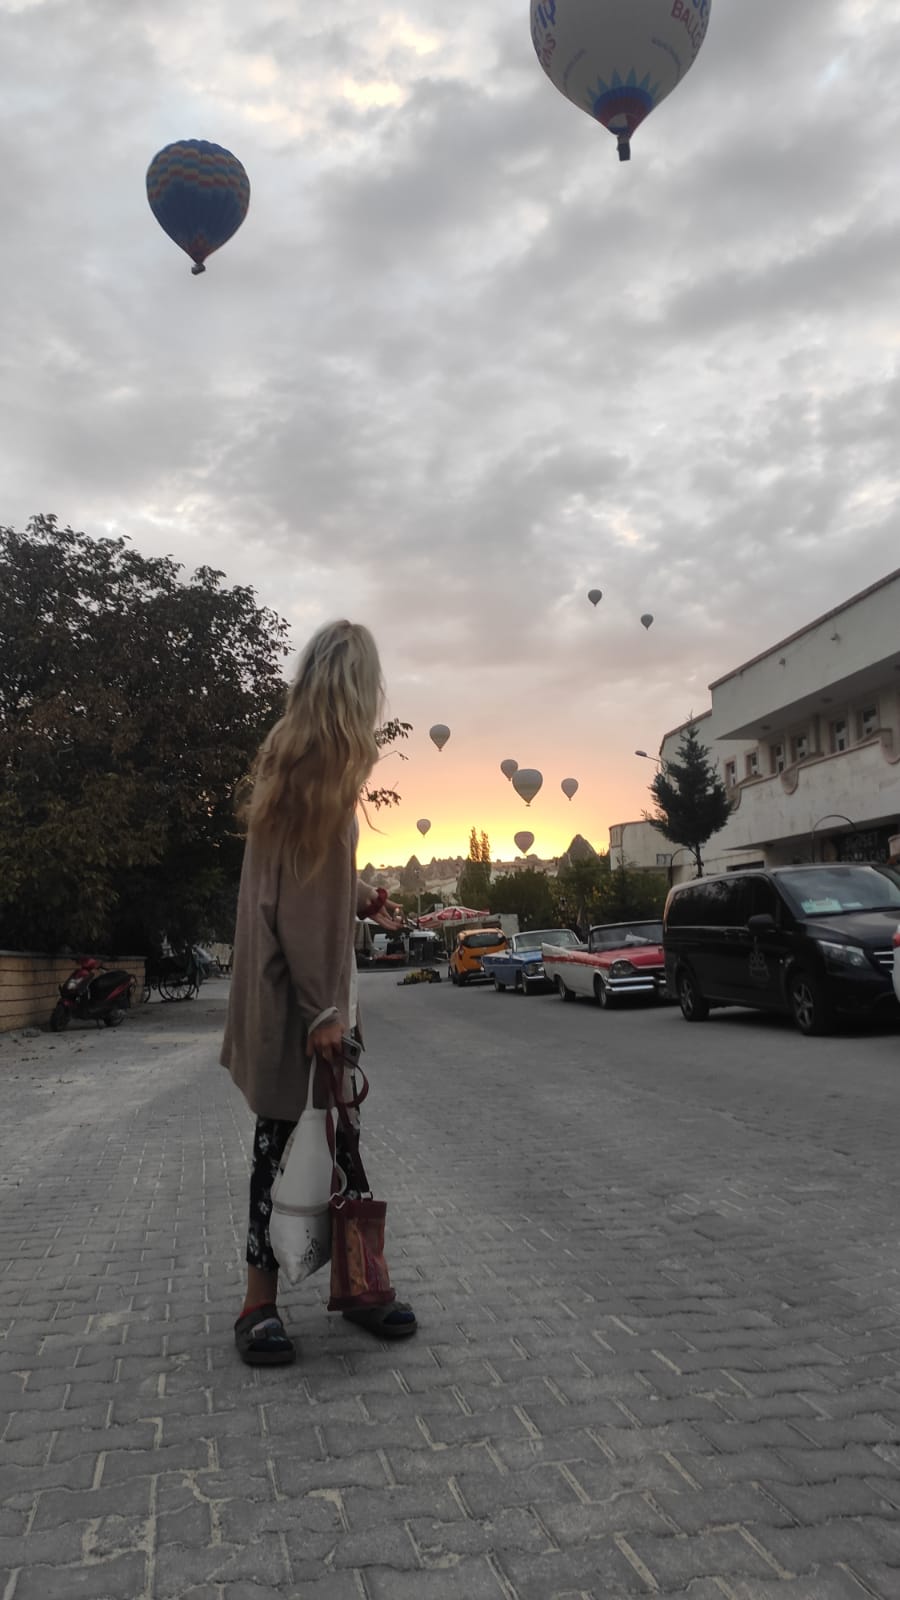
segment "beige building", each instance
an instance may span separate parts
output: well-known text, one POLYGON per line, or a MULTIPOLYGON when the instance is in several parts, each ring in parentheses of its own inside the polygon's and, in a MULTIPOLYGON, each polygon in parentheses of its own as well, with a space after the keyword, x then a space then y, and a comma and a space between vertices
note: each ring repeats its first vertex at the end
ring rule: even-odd
MULTIPOLYGON (((900 573, 899 569, 711 684, 711 709, 693 720, 732 798, 732 814, 725 828, 713 837, 703 853, 706 872, 725 871, 750 864, 779 865, 815 859, 887 860, 900 829, 900 573)), ((637 864, 668 843, 646 823, 620 825, 623 853, 637 864)), ((674 758, 686 723, 663 736, 660 759, 674 758)), ((674 852, 673 879, 692 876, 687 851, 674 852)))

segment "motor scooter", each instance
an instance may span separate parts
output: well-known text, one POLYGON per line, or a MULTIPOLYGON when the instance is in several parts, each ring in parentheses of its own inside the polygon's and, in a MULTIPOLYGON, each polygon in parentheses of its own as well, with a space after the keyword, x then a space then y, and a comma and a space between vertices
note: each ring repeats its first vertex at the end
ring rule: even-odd
POLYGON ((52 1031, 64 1031, 73 1017, 80 1020, 94 1020, 98 1026, 116 1027, 123 1021, 136 986, 136 977, 121 969, 106 969, 96 958, 80 958, 75 971, 59 986, 60 998, 51 1014, 50 1027, 52 1031))

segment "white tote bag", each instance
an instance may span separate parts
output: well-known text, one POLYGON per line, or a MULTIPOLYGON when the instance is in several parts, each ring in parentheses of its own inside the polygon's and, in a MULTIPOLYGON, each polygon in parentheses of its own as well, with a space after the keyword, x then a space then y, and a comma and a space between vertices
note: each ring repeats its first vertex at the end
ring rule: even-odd
POLYGON ((317 1271, 331 1259, 331 1222, 330 1199, 333 1187, 334 1164, 329 1140, 331 1107, 315 1107, 313 1103, 318 1062, 313 1061, 310 1068, 307 1102, 298 1122, 288 1141, 271 1191, 272 1209, 269 1221, 270 1244, 279 1266, 291 1283, 298 1283, 317 1271))

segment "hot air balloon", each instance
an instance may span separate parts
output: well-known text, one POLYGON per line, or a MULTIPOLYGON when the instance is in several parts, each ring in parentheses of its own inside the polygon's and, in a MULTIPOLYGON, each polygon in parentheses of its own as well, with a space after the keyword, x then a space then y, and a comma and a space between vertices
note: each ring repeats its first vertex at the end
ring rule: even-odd
POLYGON ((514 842, 523 855, 527 854, 534 842, 534 834, 525 830, 514 835, 514 842))
POLYGON ((561 786, 562 791, 570 801, 579 788, 578 780, 571 778, 567 778, 561 781, 561 786))
POLYGON ((192 274, 204 273, 206 258, 228 241, 242 224, 249 206, 250 186, 247 174, 240 161, 226 149, 203 140, 182 140, 164 147, 154 158, 147 171, 146 184, 149 204, 161 227, 193 260, 192 274))
POLYGON ((529 805, 542 786, 543 777, 539 770, 519 768, 512 777, 512 784, 518 794, 529 805))
POLYGON ((431 826, 430 820, 426 819, 419 819, 416 824, 418 830, 423 837, 427 834, 431 826))
POLYGON ((696 59, 707 30, 712 0, 531 0, 531 30, 534 47, 543 70, 562 94, 602 123, 617 139, 620 161, 630 160, 630 137, 642 121, 678 84, 696 59))
POLYGON ((500 764, 500 770, 509 781, 513 776, 518 769, 518 762, 509 758, 504 760, 500 764))
POLYGON ((602 598, 602 591, 598 589, 590 589, 587 596, 592 605, 596 607, 596 606, 602 598))
POLYGON ((429 731, 429 737, 439 750, 442 750, 449 739, 450 735, 450 728, 443 724, 434 724, 429 731))
POLYGON ((653 615, 648 613, 646 613, 641 616, 640 620, 645 629, 649 629, 654 620, 653 615))

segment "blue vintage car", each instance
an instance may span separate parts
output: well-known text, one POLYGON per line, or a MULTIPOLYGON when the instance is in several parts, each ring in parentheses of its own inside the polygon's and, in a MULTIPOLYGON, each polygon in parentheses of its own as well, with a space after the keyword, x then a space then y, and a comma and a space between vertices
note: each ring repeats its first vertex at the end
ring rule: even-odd
POLYGON ((509 988, 526 995, 536 989, 553 987, 545 977, 542 956, 542 944, 571 949, 584 948, 577 937, 569 928, 559 928, 527 931, 510 936, 507 949, 483 957, 482 966, 483 973, 492 980, 495 990, 500 991, 509 988))

